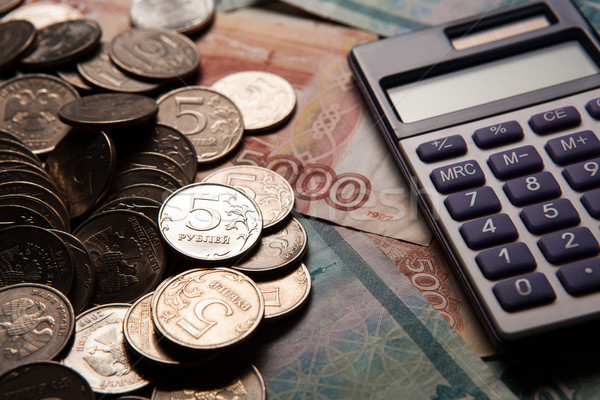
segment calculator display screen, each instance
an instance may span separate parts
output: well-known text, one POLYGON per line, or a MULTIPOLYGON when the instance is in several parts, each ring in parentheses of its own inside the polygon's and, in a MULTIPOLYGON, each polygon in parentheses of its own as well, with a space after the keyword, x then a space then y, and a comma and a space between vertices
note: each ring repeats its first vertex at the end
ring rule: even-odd
POLYGON ((387 93, 401 120, 406 123, 415 122, 522 94, 596 74, 600 72, 599 68, 578 41, 569 41, 501 59, 388 89, 387 93))

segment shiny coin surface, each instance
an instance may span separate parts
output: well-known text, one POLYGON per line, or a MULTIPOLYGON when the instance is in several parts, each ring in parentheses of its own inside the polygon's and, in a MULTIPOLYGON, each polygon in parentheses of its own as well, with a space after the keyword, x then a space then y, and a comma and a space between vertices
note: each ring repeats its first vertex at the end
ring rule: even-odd
POLYGON ((147 93, 156 90, 161 84, 142 81, 126 75, 113 64, 108 54, 106 45, 102 46, 93 57, 77 62, 77 69, 85 81, 101 89, 120 92, 137 93, 147 93))
POLYGON ((20 20, 1 22, 0 25, 0 71, 1 71, 11 66, 17 59, 21 57, 33 42, 36 33, 35 28, 30 22, 20 20))
POLYGON ((239 342, 246 338, 257 328, 263 317, 264 311, 264 300, 255 283, 246 276, 236 271, 224 267, 214 269, 196 269, 183 272, 153 294, 157 297, 156 308, 152 309, 152 317, 158 331, 167 339, 183 347, 202 350, 219 349, 239 342))
POLYGON ((172 193, 173 191, 164 187, 158 185, 152 184, 137 184, 128 186, 113 194, 107 201, 113 200, 118 198, 129 197, 139 197, 151 199, 156 201, 162 204, 172 193))
POLYGON ((57 144, 55 148, 48 156, 46 162, 46 169, 57 185, 67 206, 71 218, 76 218, 87 213, 100 202, 107 192, 116 167, 116 154, 110 138, 104 132, 86 132, 72 131, 57 144))
POLYGON ((185 36, 174 31, 159 29, 134 28, 123 32, 115 36, 109 45, 108 51, 111 59, 118 67, 131 74, 143 78, 160 80, 171 79, 182 79, 192 74, 198 69, 200 61, 200 54, 195 43, 185 36))
POLYGON ((22 1, 23 0, 0 0, 0 14, 3 14, 11 10, 19 5, 22 1))
POLYGON ((51 206, 35 197, 23 194, 15 194, 11 195, 0 195, 0 205, 16 205, 31 209, 38 213, 51 223, 52 228, 68 232, 69 228, 54 209, 51 206))
POLYGON ((292 187, 282 176, 271 170, 261 167, 246 165, 248 166, 234 166, 220 169, 203 179, 203 182, 210 183, 219 183, 232 186, 241 190, 249 197, 256 202, 260 209, 263 219, 263 227, 268 228, 280 222, 288 216, 293 208, 295 199, 294 193, 292 187))
POLYGON ((66 244, 57 236, 48 230, 33 226, 13 226, 0 231, 0 288, 19 283, 38 283, 50 286, 65 294, 69 293, 73 279, 73 264, 66 244))
POLYGON ((83 79, 75 67, 66 66, 57 71, 57 75, 62 79, 67 82, 71 85, 80 90, 86 92, 90 92, 95 89, 87 83, 83 79))
POLYGON ((18 169, 14 169, 0 170, 0 182, 24 181, 36 184, 42 186, 56 194, 60 193, 57 188, 55 182, 46 174, 30 169, 18 169))
POLYGON ((166 173, 176 179, 182 185, 186 185, 192 182, 181 166, 173 159, 165 155, 159 153, 145 152, 138 152, 140 153, 135 153, 121 160, 117 166, 118 172, 123 172, 131 169, 140 168, 144 168, 155 169, 166 173))
POLYGON ((8 130, 16 136, 36 154, 50 152, 54 147, 66 134, 70 128, 59 120, 57 116, 58 109, 64 104, 79 98, 77 91, 63 80, 49 75, 41 74, 27 74, 8 80, 0 85, 0 129, 8 130))
POLYGON ((49 2, 36 2, 19 7, 4 17, 2 21, 19 20, 25 20, 31 23, 39 30, 49 25, 65 21, 72 20, 82 19, 84 18, 83 14, 76 9, 66 4, 49 2))
POLYGON ((120 210, 127 210, 140 213, 148 217, 153 221, 157 222, 161 203, 151 199, 140 197, 130 197, 118 198, 106 202, 99 207, 94 213, 100 213, 105 211, 120 210))
POLYGON ((173 190, 179 189, 184 184, 170 174, 161 170, 154 168, 134 168, 117 173, 112 182, 111 189, 111 193, 115 193, 129 186, 136 184, 144 184, 142 183, 155 184, 173 190))
POLYGON ((187 256, 198 260, 217 261, 235 258, 249 250, 258 242, 262 231, 262 217, 256 204, 239 190, 234 188, 218 184, 196 183, 184 187, 176 191, 163 203, 159 215, 159 227, 164 238, 175 250, 187 256))
POLYGON ((17 195, 22 194, 35 197, 49 205, 58 213, 65 226, 69 226, 69 216, 66 207, 61 199, 52 191, 40 185, 25 181, 13 181, 11 182, 0 183, 0 196, 5 195, 17 195))
POLYGON ((120 302, 125 303, 134 301, 157 286, 161 279, 166 265, 166 252, 155 222, 141 214, 124 210, 119 210, 96 214, 88 219, 78 227, 74 234, 84 245, 90 253, 94 264, 96 280, 96 286, 92 302, 96 304, 102 304, 120 302))
POLYGON ((52 288, 44 285, 30 283, 9 286, 0 289, 0 331, 3 338, 1 345, 0 360, 0 374, 21 365, 32 362, 50 360, 57 356, 69 342, 73 332, 74 324, 74 316, 72 307, 63 294, 52 288))
POLYGON ((93 400, 96 398, 90 386, 83 377, 72 369, 68 367, 55 362, 34 362, 14 368, 0 377, 0 390, 2 399, 37 400, 41 399, 46 400, 69 399, 74 400, 93 400))
POLYGON ((236 263, 232 268, 246 272, 264 272, 282 269, 299 260, 305 253, 308 241, 306 231, 297 219, 292 217, 290 220, 275 231, 267 233, 263 233, 259 244, 245 257, 236 263))
POLYGON ((38 30, 33 50, 21 60, 21 64, 29 68, 43 68, 54 67, 74 60, 79 58, 92 48, 98 44, 101 34, 101 29, 96 21, 89 19, 84 19, 80 20, 71 20, 50 25, 38 30))
POLYGON ((150 382, 135 370, 132 360, 126 350, 125 338, 123 334, 123 320, 131 305, 126 304, 108 304, 93 308, 79 315, 76 320, 75 325, 74 345, 62 361, 63 364, 75 370, 85 378, 96 393, 109 394, 127 393, 145 386, 150 382))
POLYGON ((266 400, 266 389, 264 381, 259 371, 253 365, 243 366, 234 366, 230 365, 226 368, 221 368, 204 373, 200 376, 192 373, 185 375, 179 373, 175 379, 164 379, 158 383, 153 392, 152 399, 157 400, 190 399, 227 399, 250 400, 266 400))
POLYGON ((154 118, 158 110, 155 100, 149 97, 137 94, 121 93, 101 93, 82 97, 65 104, 60 107, 58 111, 58 115, 61 120, 66 123, 73 126, 93 128, 99 129, 106 128, 115 128, 128 126, 146 122, 154 118))
POLYGON ((290 117, 296 105, 296 92, 288 81, 277 75, 263 71, 243 71, 223 77, 213 84, 212 88, 224 94, 234 101, 241 111, 244 119, 244 126, 246 130, 262 130, 271 128, 280 124, 290 117))
POLYGON ((0 230, 13 226, 22 225, 28 225, 35 226, 47 229, 52 228, 52 224, 42 215, 36 211, 19 205, 0 205, 0 230))
POLYGON ((236 105, 228 98, 214 90, 198 86, 190 86, 171 91, 163 96, 158 100, 159 108, 157 119, 159 123, 171 126, 185 135, 195 147, 199 163, 208 163, 224 157, 230 153, 240 142, 243 134, 244 126, 242 116, 236 105))
POLYGON ((134 0, 131 5, 130 10, 130 18, 133 25, 143 28, 161 28, 179 31, 182 33, 189 33, 200 29, 207 25, 212 19, 214 15, 214 0, 134 0))
POLYGON ((297 268, 282 275, 266 280, 255 280, 263 296, 265 303, 265 311, 264 318, 276 318, 284 316, 301 307, 308 299, 311 287, 311 280, 309 271, 302 262, 297 268))

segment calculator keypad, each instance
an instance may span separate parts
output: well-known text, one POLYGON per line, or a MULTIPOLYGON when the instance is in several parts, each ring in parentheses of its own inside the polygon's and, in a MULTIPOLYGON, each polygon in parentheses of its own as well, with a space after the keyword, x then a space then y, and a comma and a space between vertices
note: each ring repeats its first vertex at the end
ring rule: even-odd
POLYGON ((508 339, 523 337, 541 330, 546 326, 560 326, 565 321, 583 320, 595 313, 600 316, 600 138, 600 89, 584 93, 446 129, 400 140, 399 146, 439 227, 483 308, 501 336, 508 339), (462 143, 457 137, 464 138, 465 146, 459 154, 438 159, 421 155, 416 148, 425 148, 440 140, 462 143))

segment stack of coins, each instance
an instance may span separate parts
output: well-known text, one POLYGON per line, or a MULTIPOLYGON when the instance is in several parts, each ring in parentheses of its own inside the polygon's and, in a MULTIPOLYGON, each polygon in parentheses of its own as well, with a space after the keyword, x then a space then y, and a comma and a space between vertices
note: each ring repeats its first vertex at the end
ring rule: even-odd
MULTIPOLYGON (((15 9, 0 20, 0 237, 0 331, 4 337, 0 367, 0 391, 30 398, 94 398, 94 394, 151 395, 154 400, 192 394, 196 396, 239 395, 260 399, 266 396, 264 381, 255 366, 224 367, 231 358, 245 351, 244 347, 266 321, 287 317, 307 302, 311 287, 310 275, 302 260, 309 240, 300 222, 292 216, 295 194, 286 180, 271 170, 250 165, 221 168, 197 182, 197 172, 215 168, 237 150, 246 132, 267 132, 287 121, 296 107, 295 90, 282 77, 262 71, 245 71, 220 79, 212 88, 184 85, 200 68, 200 56, 196 44, 184 35, 207 27, 215 13, 212 1, 161 1, 135 0, 130 9, 133 27, 103 44, 99 25, 64 4, 36 3, 15 9), (154 380, 166 370, 175 370, 176 379, 154 380), (47 385, 48 380, 73 383, 68 385, 47 385)), ((0 13, 17 6, 19 2, 0 3, 0 13)))

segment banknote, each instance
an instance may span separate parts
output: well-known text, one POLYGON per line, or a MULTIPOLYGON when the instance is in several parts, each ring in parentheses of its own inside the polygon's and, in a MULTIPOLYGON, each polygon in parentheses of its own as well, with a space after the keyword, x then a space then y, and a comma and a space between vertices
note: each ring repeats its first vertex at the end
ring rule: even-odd
POLYGON ((255 339, 261 345, 247 347, 256 349, 252 357, 265 379, 269 399, 325 398, 330 399, 514 399, 512 394, 471 350, 440 314, 432 307, 390 260, 359 232, 328 224, 315 219, 300 219, 309 237, 308 252, 304 260, 311 273, 312 289, 309 304, 289 321, 283 320, 258 332, 255 339))

